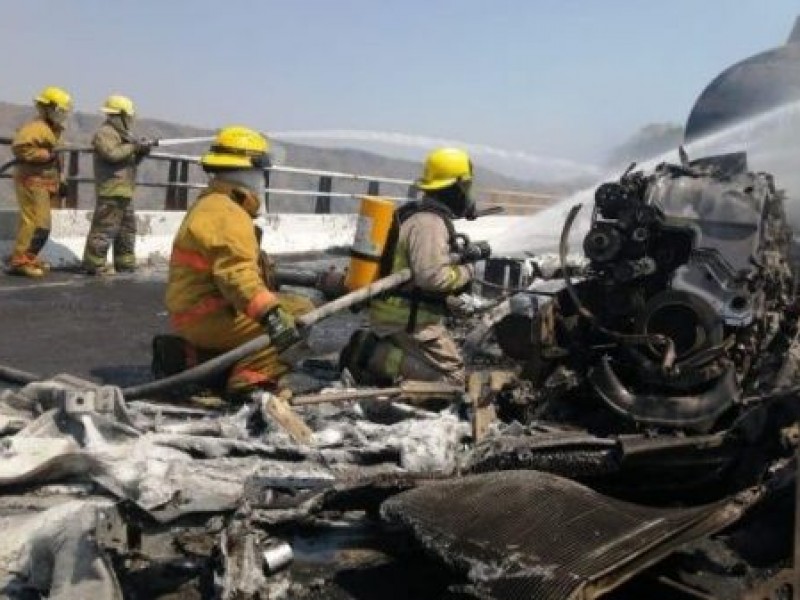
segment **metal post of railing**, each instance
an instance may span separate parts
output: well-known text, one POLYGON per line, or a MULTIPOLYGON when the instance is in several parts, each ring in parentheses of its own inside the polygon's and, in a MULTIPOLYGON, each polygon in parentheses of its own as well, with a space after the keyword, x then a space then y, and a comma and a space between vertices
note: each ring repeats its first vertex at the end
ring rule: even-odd
POLYGON ((331 198, 327 194, 332 191, 332 178, 329 176, 321 176, 319 180, 319 185, 318 190, 321 194, 316 197, 315 212, 317 214, 330 214, 331 210, 331 198))
MULTIPOLYGON (((270 197, 269 192, 264 192, 264 212, 269 214, 270 210, 270 197)), ((271 171, 265 169, 264 173, 265 183, 265 188, 268 189, 270 188, 271 175, 271 171)))
POLYGON ((171 184, 177 180, 178 170, 178 161, 174 159, 169 161, 168 179, 167 179, 168 183, 165 194, 165 210, 178 210, 177 201, 177 188, 171 184))
POLYGON ((372 196, 380 196, 380 182, 372 180, 368 182, 367 191, 367 195, 372 196))
POLYGON ((78 208, 79 183, 77 180, 80 170, 80 151, 70 151, 68 155, 67 176, 67 194, 64 207, 74 209, 78 208))
MULTIPOLYGON (((178 189, 177 200, 180 210, 186 210, 188 205, 188 187, 184 186, 178 189)), ((178 181, 182 184, 188 183, 188 178, 189 162, 184 160, 180 162, 179 175, 178 181)))

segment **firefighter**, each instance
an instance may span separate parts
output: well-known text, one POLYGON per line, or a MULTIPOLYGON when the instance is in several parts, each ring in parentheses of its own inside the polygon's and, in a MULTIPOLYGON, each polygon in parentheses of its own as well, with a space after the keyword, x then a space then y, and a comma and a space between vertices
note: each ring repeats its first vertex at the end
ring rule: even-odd
POLYGON ((467 245, 459 244, 453 223, 456 218, 475 218, 475 205, 470 193, 473 176, 473 168, 469 157, 464 151, 454 148, 441 148, 429 153, 422 174, 415 187, 425 192, 422 200, 408 203, 395 211, 394 223, 384 253, 380 273, 381 277, 408 267, 413 273, 412 280, 402 289, 370 303, 370 329, 356 332, 342 353, 341 366, 346 367, 359 383, 387 385, 401 379, 437 381, 463 385, 465 378, 464 365, 458 348, 443 323, 447 310, 447 298, 459 294, 474 277, 474 262, 488 258, 491 251, 486 241, 467 245))
POLYGON ((51 226, 51 206, 58 206, 60 200, 66 193, 66 187, 61 178, 61 168, 57 150, 66 122, 72 107, 70 95, 63 89, 51 86, 44 89, 34 100, 38 116, 24 125, 16 132, 12 144, 12 149, 16 162, 14 176, 15 191, 20 210, 18 230, 14 247, 9 262, 9 273, 31 277, 42 277, 49 268, 38 256, 49 237, 51 226))
POLYGON ((94 164, 96 203, 84 251, 83 262, 84 271, 91 275, 109 273, 106 263, 108 251, 112 247, 114 268, 116 272, 131 272, 135 270, 135 247, 136 223, 132 200, 134 195, 137 166, 150 152, 155 142, 133 138, 132 130, 135 116, 134 103, 123 95, 110 95, 100 110, 108 117, 93 136, 94 164))
POLYGON ((313 308, 309 301, 277 294, 267 287, 259 267, 260 248, 253 220, 257 216, 265 188, 264 168, 268 165, 268 141, 264 136, 248 128, 235 126, 221 129, 209 151, 201 157, 201 166, 210 176, 209 185, 187 212, 174 241, 170 262, 166 300, 172 326, 180 336, 201 351, 224 352, 266 333, 273 339, 273 345, 252 355, 234 365, 227 382, 228 397, 242 398, 255 389, 276 387, 279 379, 289 368, 279 360, 278 352, 300 339, 294 317, 313 308))

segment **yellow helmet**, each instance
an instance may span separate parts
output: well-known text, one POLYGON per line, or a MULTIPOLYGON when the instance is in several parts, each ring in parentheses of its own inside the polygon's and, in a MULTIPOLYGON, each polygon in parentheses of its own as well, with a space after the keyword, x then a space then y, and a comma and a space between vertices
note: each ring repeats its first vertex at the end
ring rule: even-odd
POLYGON ((431 152, 426 158, 422 177, 416 181, 416 187, 422 190, 437 190, 446 188, 460 181, 471 181, 473 176, 472 164, 468 154, 464 151, 456 148, 439 148, 431 152))
POLYGON ((132 100, 126 96, 114 94, 109 96, 105 101, 101 111, 106 114, 112 115, 123 114, 129 116, 135 116, 135 109, 132 100))
POLYGON ((71 95, 59 87, 50 86, 43 89, 34 99, 36 103, 48 106, 53 106, 63 111, 68 111, 72 109, 71 95))
POLYGON ((208 152, 202 156, 201 163, 203 167, 214 169, 246 169, 265 166, 269 148, 269 143, 266 137, 254 130, 241 126, 229 126, 219 130, 208 152))

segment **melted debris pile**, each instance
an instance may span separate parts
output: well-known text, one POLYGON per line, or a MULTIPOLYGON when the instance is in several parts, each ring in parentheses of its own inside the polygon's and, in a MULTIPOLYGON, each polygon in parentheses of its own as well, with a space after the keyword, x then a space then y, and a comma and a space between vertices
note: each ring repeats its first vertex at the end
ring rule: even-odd
POLYGON ((487 265, 481 297, 461 296, 452 308, 461 316, 452 323, 471 372, 466 390, 409 380, 389 389, 351 389, 338 386, 290 399, 265 393, 233 413, 206 407, 125 400, 120 389, 65 376, 0 393, 0 516, 5 535, 0 553, 0 588, 5 598, 94 598, 482 598, 790 598, 798 576, 791 555, 800 555, 800 524, 794 525, 800 432, 800 327, 782 195, 768 174, 747 172, 745 155, 737 154, 657 167, 652 175, 634 171, 599 187, 581 257, 569 257, 567 242, 578 208, 568 216, 558 257, 492 260, 487 265))
POLYGON ((264 408, 271 395, 230 415, 207 409, 124 401, 118 387, 98 387, 66 375, 53 380, 2 393, 0 401, 4 437, 0 440, 0 514, 6 531, 0 563, 2 587, 12 598, 32 593, 55 598, 123 598, 123 591, 149 586, 153 598, 189 582, 206 597, 241 598, 285 597, 291 591, 290 578, 282 569, 292 561, 292 548, 270 532, 294 523, 308 526, 332 512, 342 518, 350 511, 374 510, 384 497, 415 485, 415 481, 454 475, 461 448, 470 433, 468 425, 449 409, 438 412, 382 402, 303 408, 303 416, 313 433, 302 445, 271 421, 264 408))

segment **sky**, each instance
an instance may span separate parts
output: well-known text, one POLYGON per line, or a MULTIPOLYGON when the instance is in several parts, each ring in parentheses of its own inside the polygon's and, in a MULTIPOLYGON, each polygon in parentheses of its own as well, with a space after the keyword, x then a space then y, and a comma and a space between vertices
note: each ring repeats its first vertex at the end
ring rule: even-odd
POLYGON ((513 152, 591 164, 599 164, 610 149, 650 122, 684 122, 700 91, 729 64, 784 43, 800 10, 799 0, 129 0, 4 0, 0 25, 0 100, 25 103, 44 85, 59 85, 72 92, 77 110, 96 111, 109 92, 132 96, 140 115, 204 127, 241 123, 269 132, 344 130, 375 131, 467 142, 513 152))

